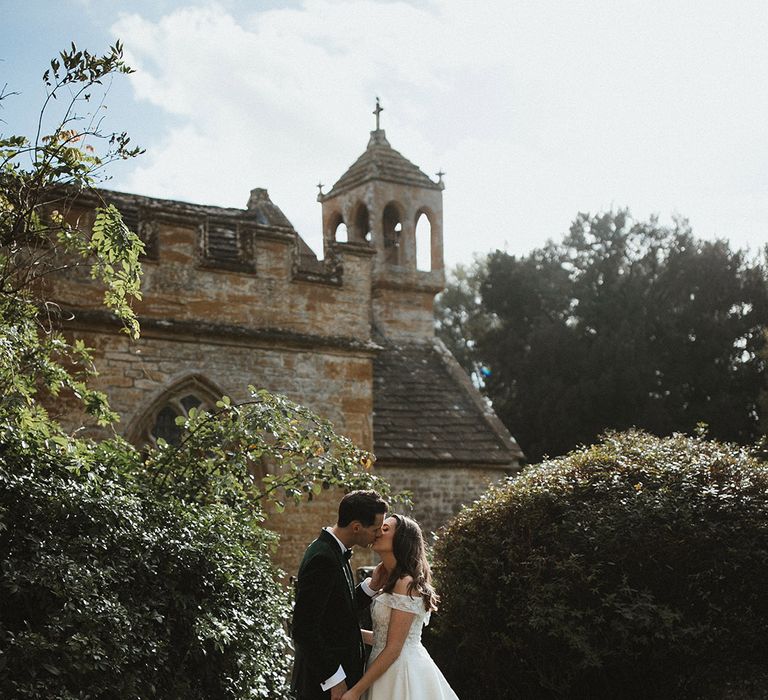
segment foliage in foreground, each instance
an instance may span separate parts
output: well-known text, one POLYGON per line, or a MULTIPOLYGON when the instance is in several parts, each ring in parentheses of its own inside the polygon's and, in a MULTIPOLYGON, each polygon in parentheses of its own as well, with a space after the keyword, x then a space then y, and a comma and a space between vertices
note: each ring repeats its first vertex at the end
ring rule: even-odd
MULTIPOLYGON (((91 389, 86 381, 93 372, 90 351, 80 342, 71 343, 59 330, 60 309, 46 297, 46 285, 52 274, 87 265, 93 278, 104 284, 104 303, 123 322, 125 330, 136 339, 140 328, 130 302, 140 297, 141 266, 138 258, 145 248, 135 232, 129 231, 116 207, 105 203, 95 187, 104 177, 104 168, 114 160, 134 158, 143 151, 130 145, 128 134, 103 132, 104 86, 113 76, 133 72, 125 63, 119 41, 103 57, 75 48, 61 52, 42 76, 48 95, 38 117, 35 136, 30 137, 0 132, 0 391, 5 409, 14 413, 23 427, 46 424, 47 415, 39 398, 70 393, 82 403, 84 409, 103 426, 117 419, 103 393, 91 389), (96 208, 93 223, 71 217, 72 203, 83 192, 89 192, 102 205, 96 208)), ((0 91, 0 102, 14 95, 0 91)))
POLYGON ((0 580, 0 697, 30 698, 182 697, 187 698, 285 698, 290 644, 284 631, 289 612, 287 594, 268 556, 275 539, 262 525, 266 503, 308 500, 325 488, 374 487, 387 494, 387 485, 366 470, 371 458, 305 409, 262 390, 246 405, 234 406, 224 397, 213 414, 192 412, 180 447, 162 444, 144 456, 119 439, 95 443, 48 431, 24 432, 0 410, 0 551, 4 552, 0 580), (254 477, 256 463, 269 466, 266 480, 254 477))
POLYGON ((655 221, 633 221, 625 210, 596 215, 580 214, 561 241, 552 241, 520 258, 497 250, 468 269, 459 268, 438 302, 438 332, 465 368, 480 379, 500 418, 514 434, 531 463, 594 442, 605 429, 643 428, 658 435, 693 431, 699 422, 706 422, 715 438, 749 444, 757 440, 765 426, 766 358, 766 328, 768 324, 768 271, 764 260, 731 248, 726 241, 697 240, 687 222, 679 219, 669 228, 655 221))
POLYGON ((22 441, 5 432, 0 460, 0 548, 4 553, 0 586, 4 602, 0 616, 0 696, 19 698, 104 698, 155 697, 214 698, 279 697, 283 688, 288 643, 280 621, 285 620, 287 601, 268 556, 269 539, 246 504, 203 504, 158 491, 142 481, 136 455, 118 441, 89 446, 22 441))
POLYGON ((444 603, 432 634, 431 648, 460 697, 474 697, 478 687, 489 700, 520 698, 577 698, 718 697, 726 685, 747 682, 762 672, 768 645, 768 598, 764 592, 768 568, 768 467, 741 448, 701 437, 658 438, 639 431, 608 435, 598 444, 531 468, 498 487, 458 515, 437 542, 435 574, 444 603))
POLYGON ((127 332, 135 339, 140 329, 129 303, 139 296, 141 241, 124 224, 117 210, 106 205, 98 210, 92 227, 66 217, 71 198, 85 190, 99 198, 94 188, 100 169, 112 159, 136 155, 124 134, 102 135, 96 113, 83 121, 76 111, 111 74, 129 72, 118 44, 101 58, 73 48, 54 60, 44 79, 51 90, 39 123, 57 95, 69 95, 62 119, 48 137, 0 136, 0 531, 0 697, 72 700, 126 698, 285 698, 289 642, 284 630, 288 614, 288 597, 268 556, 275 539, 262 525, 266 508, 311 499, 324 489, 376 488, 387 495, 387 485, 369 472, 372 458, 311 412, 283 398, 252 389, 251 400, 237 406, 224 396, 211 413, 192 410, 184 420, 180 445, 160 444, 143 454, 118 438, 97 442, 67 436, 49 416, 41 401, 69 393, 103 426, 117 419, 104 395, 88 388, 92 356, 80 340, 72 342, 59 332, 57 308, 45 295, 47 276, 84 263, 105 285, 105 304, 123 320, 127 332), (109 146, 100 156, 93 146, 105 137, 109 146))

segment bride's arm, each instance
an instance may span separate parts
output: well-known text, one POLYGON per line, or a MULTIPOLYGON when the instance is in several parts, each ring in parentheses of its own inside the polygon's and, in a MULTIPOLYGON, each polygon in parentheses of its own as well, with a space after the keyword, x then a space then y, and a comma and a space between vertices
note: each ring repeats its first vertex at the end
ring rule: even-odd
POLYGON ((371 630, 361 629, 361 634, 364 644, 369 646, 373 646, 373 634, 371 630))
POLYGON ((369 667, 361 679, 342 696, 342 700, 357 700, 391 665, 399 656, 416 614, 395 609, 391 609, 386 646, 369 667))

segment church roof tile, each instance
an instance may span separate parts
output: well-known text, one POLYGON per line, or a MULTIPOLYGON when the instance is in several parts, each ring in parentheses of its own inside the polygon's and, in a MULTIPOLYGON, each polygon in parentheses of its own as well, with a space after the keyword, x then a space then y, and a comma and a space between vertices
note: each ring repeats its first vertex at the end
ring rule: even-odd
POLYGON ((524 458, 523 453, 450 353, 439 340, 417 343, 386 343, 374 360, 374 451, 379 462, 490 464, 515 466, 524 458))
POLYGON ((329 198, 354 188, 370 180, 380 180, 438 190, 443 189, 443 183, 435 182, 415 165, 390 146, 383 130, 376 130, 371 132, 371 136, 366 150, 339 179, 328 193, 321 195, 321 199, 329 198))

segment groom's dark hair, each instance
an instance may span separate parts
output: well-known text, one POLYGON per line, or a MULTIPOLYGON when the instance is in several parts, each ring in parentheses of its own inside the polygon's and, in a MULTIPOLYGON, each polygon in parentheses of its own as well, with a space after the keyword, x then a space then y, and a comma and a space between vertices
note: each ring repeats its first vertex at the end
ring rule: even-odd
POLYGON ((357 519, 365 528, 371 526, 374 522, 377 514, 384 513, 388 510, 388 505, 376 491, 364 491, 360 490, 351 492, 343 497, 339 505, 337 524, 341 527, 345 527, 357 519))

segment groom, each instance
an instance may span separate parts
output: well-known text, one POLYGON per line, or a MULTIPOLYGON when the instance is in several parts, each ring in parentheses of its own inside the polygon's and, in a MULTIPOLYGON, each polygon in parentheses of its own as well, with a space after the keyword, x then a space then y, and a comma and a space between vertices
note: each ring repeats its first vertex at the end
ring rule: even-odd
POLYGON ((337 523, 332 527, 324 528, 306 550, 298 572, 292 630, 295 647, 295 657, 292 682, 292 689, 298 700, 337 700, 362 677, 364 663, 363 646, 358 619, 358 610, 370 604, 371 598, 384 582, 386 572, 381 565, 377 566, 372 577, 355 587, 349 560, 352 545, 367 547, 379 537, 388 505, 376 491, 355 491, 344 496, 339 505, 337 523))

